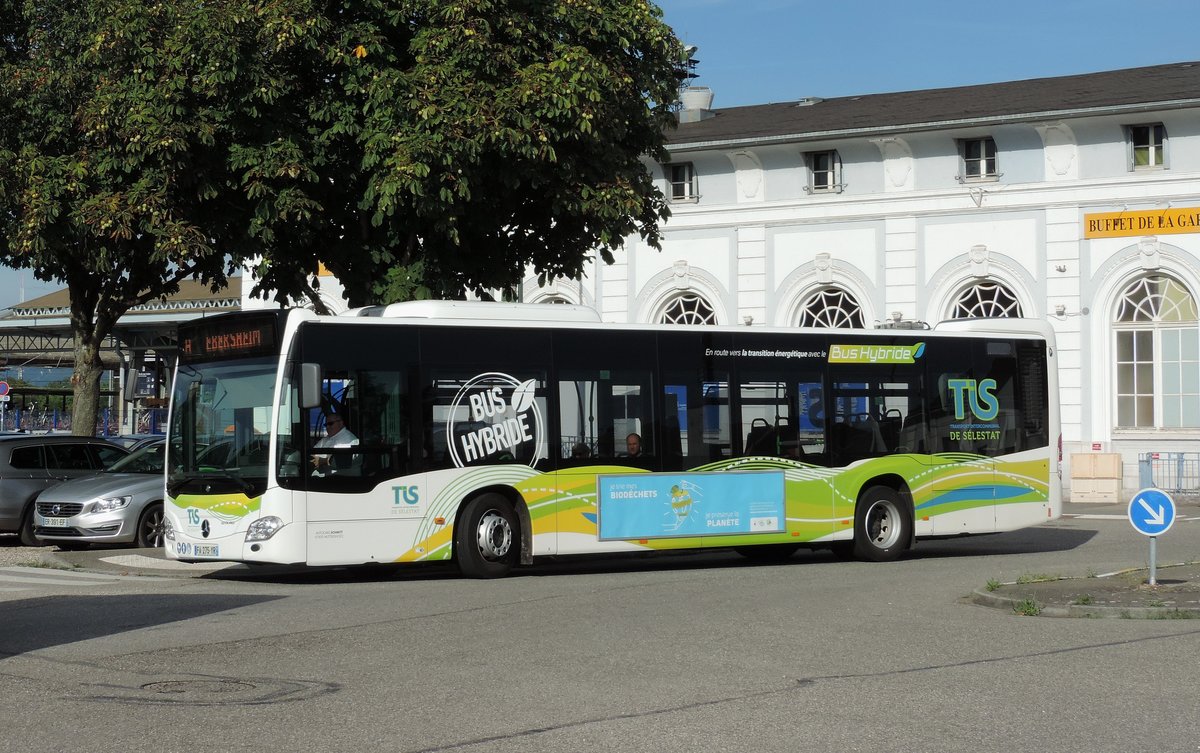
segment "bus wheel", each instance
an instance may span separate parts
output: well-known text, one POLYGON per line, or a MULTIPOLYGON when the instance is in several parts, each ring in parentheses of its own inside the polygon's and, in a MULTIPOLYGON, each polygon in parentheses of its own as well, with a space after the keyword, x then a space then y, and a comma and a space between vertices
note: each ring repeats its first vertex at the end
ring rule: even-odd
POLYGON ((860 496, 856 508, 854 543, 854 556, 860 560, 875 561, 889 561, 897 559, 907 547, 911 537, 911 517, 899 493, 889 487, 879 485, 867 488, 860 496))
POLYGON ((517 518, 510 502, 500 494, 488 493, 475 498, 466 505, 455 533, 456 558, 461 571, 465 576, 477 578, 492 578, 505 576, 516 563, 520 545, 517 518))

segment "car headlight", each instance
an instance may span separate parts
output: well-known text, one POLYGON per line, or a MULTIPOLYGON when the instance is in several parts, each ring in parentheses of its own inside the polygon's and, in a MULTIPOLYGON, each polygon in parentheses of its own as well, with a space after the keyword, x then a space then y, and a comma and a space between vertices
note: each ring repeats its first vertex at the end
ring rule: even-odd
POLYGON ((264 541, 273 537, 284 525, 283 521, 279 517, 273 516, 266 516, 251 523, 248 528, 246 536, 246 541, 264 541))
POLYGON ((108 512, 124 508, 128 506, 132 498, 129 494, 125 496, 98 498, 93 504, 93 512, 108 512))

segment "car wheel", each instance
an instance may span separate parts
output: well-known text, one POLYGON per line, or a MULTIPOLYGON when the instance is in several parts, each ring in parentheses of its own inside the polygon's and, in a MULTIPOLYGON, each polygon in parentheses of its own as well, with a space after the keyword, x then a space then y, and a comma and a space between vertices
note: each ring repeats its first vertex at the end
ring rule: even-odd
POLYGON ((141 548, 158 548, 163 546, 163 519, 164 517, 162 503, 152 503, 143 510, 138 522, 136 536, 136 545, 141 548))
POLYGON ((19 530, 19 537, 20 543, 24 546, 45 546, 46 544, 35 536, 34 531, 34 505, 31 503, 25 510, 19 530))
POLYGON ((876 561, 891 561, 897 559, 908 547, 912 534, 911 514, 900 494, 890 487, 879 485, 866 489, 859 497, 856 508, 854 543, 854 554, 859 560, 876 561))
POLYGON ((516 563, 520 547, 519 528, 516 515, 509 500, 500 494, 490 493, 479 496, 467 503, 460 518, 455 534, 455 556, 461 571, 466 577, 483 578, 493 578, 505 576, 516 563))

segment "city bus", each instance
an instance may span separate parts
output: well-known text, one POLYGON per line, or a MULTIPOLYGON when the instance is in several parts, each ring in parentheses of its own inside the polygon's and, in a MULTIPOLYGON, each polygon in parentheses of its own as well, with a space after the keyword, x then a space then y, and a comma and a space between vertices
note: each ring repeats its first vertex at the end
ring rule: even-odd
POLYGON ((751 558, 780 559, 805 546, 870 561, 894 561, 921 539, 1001 532, 1052 521, 1061 514, 1061 444, 1054 334, 1047 322, 1022 319, 955 320, 929 328, 868 330, 613 324, 586 307, 474 302, 409 302, 322 316, 300 309, 230 313, 182 324, 169 415, 165 549, 168 557, 189 562, 223 561, 321 566, 452 561, 469 577, 499 577, 540 557, 727 548, 751 558), (329 447, 326 422, 345 440, 329 447))

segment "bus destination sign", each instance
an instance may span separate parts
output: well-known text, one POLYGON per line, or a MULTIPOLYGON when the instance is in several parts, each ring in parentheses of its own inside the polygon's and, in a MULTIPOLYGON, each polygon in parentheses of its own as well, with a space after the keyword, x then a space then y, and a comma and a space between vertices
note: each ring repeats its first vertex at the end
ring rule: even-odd
POLYGON ((198 361, 228 358, 250 357, 277 353, 276 318, 273 312, 270 316, 215 318, 180 326, 179 337, 179 355, 183 361, 198 361))

